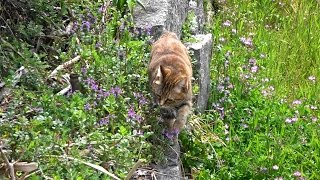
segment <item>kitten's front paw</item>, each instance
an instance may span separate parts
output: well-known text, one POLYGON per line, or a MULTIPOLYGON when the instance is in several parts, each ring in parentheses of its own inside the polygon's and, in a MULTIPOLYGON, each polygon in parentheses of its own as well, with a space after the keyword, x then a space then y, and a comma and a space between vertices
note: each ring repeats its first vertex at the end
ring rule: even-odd
POLYGON ((164 119, 174 119, 176 116, 176 111, 173 109, 161 108, 160 111, 161 117, 164 119))
POLYGON ((156 109, 159 105, 155 103, 152 103, 151 106, 152 109, 156 109))

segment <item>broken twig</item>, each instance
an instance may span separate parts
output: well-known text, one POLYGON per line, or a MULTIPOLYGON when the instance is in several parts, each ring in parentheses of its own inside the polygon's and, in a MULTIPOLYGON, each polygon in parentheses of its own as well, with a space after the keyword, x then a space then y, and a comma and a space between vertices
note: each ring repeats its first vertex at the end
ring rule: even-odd
POLYGON ((10 180, 14 180, 16 179, 15 174, 14 167, 14 163, 10 163, 10 162, 7 157, 4 153, 1 146, 0 147, 0 152, 2 156, 2 157, 4 160, 6 164, 8 169, 9 169, 10 180))
POLYGON ((87 162, 84 161, 79 159, 67 156, 60 156, 52 155, 48 155, 46 156, 60 158, 65 158, 67 159, 76 161, 91 167, 102 172, 115 179, 116 180, 120 180, 120 178, 119 178, 115 175, 109 172, 101 166, 91 163, 87 162))
MULTIPOLYGON (((16 85, 20 80, 21 77, 27 73, 27 71, 24 66, 22 66, 17 70, 16 71, 14 77, 12 81, 12 87, 16 86, 16 85)), ((0 103, 4 97, 9 95, 11 93, 12 89, 7 87, 6 88, 4 83, 3 86, 3 87, 4 88, 0 89, 0 103)))
POLYGON ((55 76, 58 72, 59 71, 66 68, 67 67, 71 65, 80 60, 80 55, 77 56, 70 60, 60 65, 52 71, 50 75, 47 77, 51 78, 55 76))
POLYGON ((141 164, 142 164, 143 160, 139 159, 134 165, 131 169, 127 176, 126 176, 125 180, 130 180, 130 179, 141 164))

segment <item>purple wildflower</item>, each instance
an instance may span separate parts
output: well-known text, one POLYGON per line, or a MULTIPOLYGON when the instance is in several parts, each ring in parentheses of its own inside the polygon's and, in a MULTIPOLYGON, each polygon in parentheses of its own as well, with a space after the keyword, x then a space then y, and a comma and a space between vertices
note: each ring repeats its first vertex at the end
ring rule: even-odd
POLYGON ((254 66, 256 65, 256 59, 254 58, 250 58, 249 61, 249 65, 254 66))
POLYGON ((74 22, 72 28, 71 32, 73 33, 77 31, 78 29, 78 22, 74 22))
POLYGON ((148 103, 147 99, 145 98, 143 94, 139 93, 135 93, 134 91, 133 95, 137 100, 138 98, 139 104, 140 105, 144 105, 148 103))
POLYGON ((128 111, 128 118, 132 118, 131 119, 135 118, 136 114, 135 110, 134 110, 133 106, 130 106, 130 107, 128 111))
POLYGON ((86 30, 89 31, 90 29, 91 23, 88 21, 83 21, 82 24, 81 28, 82 30, 86 30))
POLYGON ((93 148, 92 144, 89 144, 87 147, 88 150, 93 150, 93 148))
POLYGON ((86 67, 82 67, 81 70, 82 74, 86 74, 87 72, 87 68, 86 67))
POLYGON ((98 91, 98 85, 96 84, 91 84, 91 86, 90 86, 92 90, 97 91, 98 91))
POLYGON ((150 36, 152 32, 152 26, 149 24, 145 29, 145 31, 146 35, 150 36))
POLYGON ((117 97, 118 95, 122 94, 122 89, 120 87, 116 86, 117 87, 113 87, 110 89, 110 93, 117 97))
POLYGON ((111 118, 112 119, 116 117, 112 114, 110 115, 110 114, 105 117, 100 119, 99 123, 98 121, 98 126, 108 125, 111 118))
POLYGON ((86 103, 84 107, 86 109, 84 110, 88 110, 87 111, 91 109, 91 107, 89 103, 86 103))
POLYGON ((106 6, 104 5, 102 6, 98 9, 99 14, 100 13, 104 13, 106 9, 106 6))
POLYGON ((231 25, 231 21, 227 20, 223 23, 223 26, 230 27, 231 25))
POLYGON ((93 106, 96 107, 97 106, 97 102, 95 101, 94 100, 93 106))
POLYGON ((97 48, 101 47, 102 46, 101 42, 97 42, 95 46, 97 48))
POLYGON ((142 96, 139 100, 139 104, 142 105, 144 105, 148 103, 148 102, 144 96, 142 96))
POLYGON ((103 97, 108 97, 110 94, 110 92, 106 91, 103 92, 103 97))
POLYGON ((128 111, 128 120, 135 120, 139 122, 139 124, 142 120, 142 117, 138 114, 136 113, 133 106, 130 106, 129 110, 128 111))
POLYGON ((241 37, 240 40, 245 46, 249 47, 253 47, 253 43, 251 38, 249 37, 250 38, 241 37))
POLYGON ((167 138, 172 140, 173 138, 178 136, 179 134, 179 129, 175 128, 173 131, 169 131, 165 129, 162 131, 162 134, 167 138))

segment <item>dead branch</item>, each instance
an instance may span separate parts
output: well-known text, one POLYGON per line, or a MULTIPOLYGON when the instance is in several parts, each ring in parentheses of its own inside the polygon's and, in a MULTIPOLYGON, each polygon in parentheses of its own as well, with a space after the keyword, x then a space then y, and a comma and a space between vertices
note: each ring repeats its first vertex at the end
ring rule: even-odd
POLYGON ((141 164, 142 164, 143 160, 139 159, 134 165, 131 169, 127 176, 126 176, 125 180, 130 180, 130 179, 141 164))
POLYGON ((57 93, 57 95, 65 95, 70 89, 71 91, 71 85, 68 85, 68 86, 57 93))
POLYGON ((109 172, 101 166, 97 165, 92 163, 86 162, 82 160, 68 156, 64 156, 50 155, 45 155, 49 157, 63 158, 79 162, 93 168, 102 172, 103 173, 104 173, 113 178, 116 180, 120 180, 120 178, 119 178, 115 175, 109 172))
POLYGON ((4 160, 6 164, 8 169, 9 169, 10 180, 14 180, 16 179, 15 174, 14 167, 14 163, 10 163, 10 162, 7 157, 4 153, 2 149, 2 146, 0 146, 0 152, 2 156, 2 157, 4 160))
POLYGON ((59 72, 57 71, 59 71, 66 68, 67 67, 68 67, 76 62, 80 60, 80 55, 77 56, 70 60, 60 65, 52 71, 50 75, 47 77, 52 78, 59 72))
MULTIPOLYGON (((27 73, 27 71, 24 66, 22 66, 17 70, 16 71, 14 77, 12 81, 12 87, 16 86, 16 84, 20 81, 21 77, 27 73)), ((4 83, 3 86, 5 88, 0 89, 0 103, 4 97, 9 95, 11 93, 12 89, 7 87, 6 88, 4 83)))

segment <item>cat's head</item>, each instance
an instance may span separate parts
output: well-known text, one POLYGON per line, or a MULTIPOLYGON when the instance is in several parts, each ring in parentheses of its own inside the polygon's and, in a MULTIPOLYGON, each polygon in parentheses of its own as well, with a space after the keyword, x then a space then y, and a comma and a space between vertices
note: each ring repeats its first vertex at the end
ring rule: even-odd
POLYGON ((188 77, 184 75, 183 75, 178 71, 169 66, 170 67, 160 66, 159 66, 156 72, 155 71, 156 75, 152 82, 152 89, 154 93, 158 105, 162 107, 174 107, 180 104, 185 101, 188 96, 189 88, 192 86, 189 84, 188 77))

